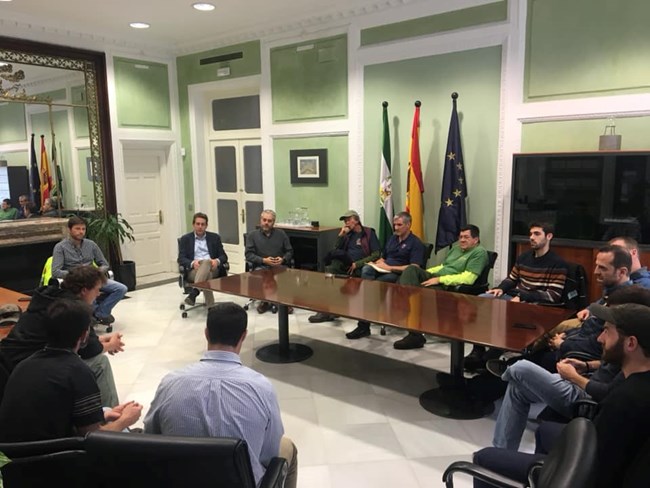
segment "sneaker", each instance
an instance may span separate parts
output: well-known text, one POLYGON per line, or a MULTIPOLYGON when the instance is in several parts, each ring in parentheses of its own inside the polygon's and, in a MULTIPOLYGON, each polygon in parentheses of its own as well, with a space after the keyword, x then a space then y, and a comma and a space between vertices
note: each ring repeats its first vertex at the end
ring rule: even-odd
POLYGON ((290 314, 293 314, 294 312, 294 308, 290 306, 288 308, 288 312, 286 313, 290 314))
POLYGON ((110 314, 106 315, 108 316, 100 317, 95 315, 95 317, 98 323, 102 325, 109 325, 115 322, 115 318, 110 314))
POLYGON ((407 336, 395 342, 393 345, 394 348, 400 350, 404 350, 422 348, 426 342, 426 340, 423 334, 409 332, 407 336))
POLYGON ((311 316, 307 319, 311 323, 320 323, 330 321, 334 321, 336 317, 333 315, 325 313, 319 312, 311 316))
POLYGON ((260 302, 256 308, 258 313, 261 314, 263 314, 267 312, 271 307, 270 303, 268 302, 262 301, 264 302, 260 302))
POLYGON ((486 370, 495 376, 501 378, 505 372, 508 366, 507 362, 505 360, 497 359, 491 359, 486 362, 486 370))
POLYGON ((347 339, 358 339, 372 335, 371 334, 370 329, 370 325, 366 323, 361 323, 352 331, 346 334, 347 339))

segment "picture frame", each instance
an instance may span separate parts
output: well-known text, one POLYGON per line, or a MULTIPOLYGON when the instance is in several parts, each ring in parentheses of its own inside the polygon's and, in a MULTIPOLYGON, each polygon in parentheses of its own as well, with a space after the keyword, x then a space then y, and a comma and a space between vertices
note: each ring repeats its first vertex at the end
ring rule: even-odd
POLYGON ((290 166, 291 184, 314 185, 318 185, 327 184, 327 149, 308 149, 304 150, 290 150, 290 166))

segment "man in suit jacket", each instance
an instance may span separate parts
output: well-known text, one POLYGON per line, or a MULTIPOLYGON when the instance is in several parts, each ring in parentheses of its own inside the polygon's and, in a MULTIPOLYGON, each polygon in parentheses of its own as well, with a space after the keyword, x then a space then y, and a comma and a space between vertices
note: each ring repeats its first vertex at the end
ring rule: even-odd
MULTIPOLYGON (((189 282, 199 282, 227 275, 225 265, 228 259, 223 247, 220 236, 215 233, 207 232, 208 218, 206 214, 199 212, 193 215, 193 232, 184 235, 180 238, 178 263, 189 270, 188 277, 189 282)), ((194 287, 184 302, 189 305, 194 305, 200 291, 194 287)), ((207 307, 213 306, 214 302, 213 292, 204 291, 205 302, 207 307)))

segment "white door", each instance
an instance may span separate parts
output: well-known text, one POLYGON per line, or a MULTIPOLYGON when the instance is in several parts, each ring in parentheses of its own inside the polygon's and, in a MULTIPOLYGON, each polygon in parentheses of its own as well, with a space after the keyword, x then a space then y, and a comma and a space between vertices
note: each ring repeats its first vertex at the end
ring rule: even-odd
POLYGON ((136 264, 136 270, 137 276, 144 276, 169 271, 164 261, 167 254, 164 236, 164 224, 161 170, 164 164, 165 154, 161 151, 154 150, 124 149, 124 161, 126 185, 126 203, 124 217, 133 227, 135 242, 127 245, 129 252, 136 264))
POLYGON ((243 273, 245 264, 243 234, 254 229, 259 222, 260 213, 263 209, 262 176, 261 144, 260 139, 239 139, 235 140, 212 141, 210 147, 212 159, 211 181, 216 212, 216 224, 209 223, 209 228, 219 233, 222 239, 225 251, 229 259, 231 273, 243 273))

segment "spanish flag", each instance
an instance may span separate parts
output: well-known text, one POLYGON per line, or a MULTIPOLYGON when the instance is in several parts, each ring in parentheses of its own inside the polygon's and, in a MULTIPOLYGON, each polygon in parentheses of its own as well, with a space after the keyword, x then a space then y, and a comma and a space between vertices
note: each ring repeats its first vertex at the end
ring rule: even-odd
POLYGON ((421 101, 416 101, 413 121, 407 180, 406 207, 406 211, 410 213, 412 218, 412 222, 411 231, 422 240, 424 240, 423 218, 423 199, 422 195, 424 191, 420 157, 419 142, 420 109, 421 101))
POLYGON ((45 141, 45 136, 41 134, 41 151, 40 174, 40 188, 41 202, 43 203, 47 197, 48 199, 52 188, 52 181, 48 158, 46 150, 45 141))

